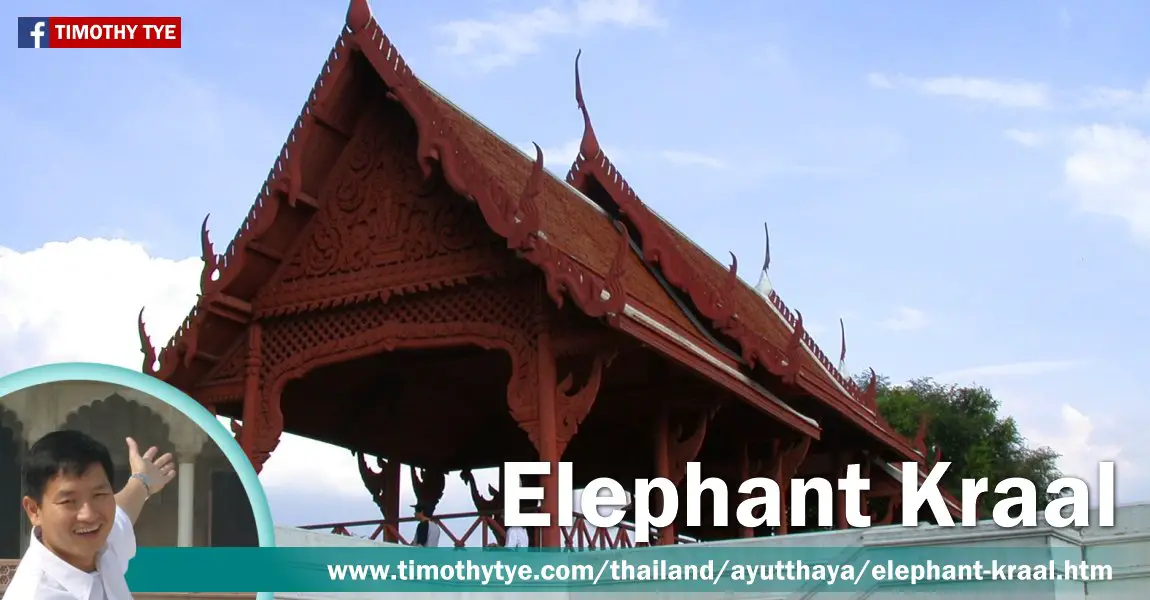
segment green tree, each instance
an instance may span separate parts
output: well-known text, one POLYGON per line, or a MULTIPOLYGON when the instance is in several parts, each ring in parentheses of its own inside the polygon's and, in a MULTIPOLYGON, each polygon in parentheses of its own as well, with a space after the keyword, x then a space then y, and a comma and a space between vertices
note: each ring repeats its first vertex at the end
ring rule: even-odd
MULTIPOLYGON (((1008 496, 993 493, 996 484, 1006 478, 1021 477, 1034 483, 1038 491, 1039 510, 1058 496, 1045 494, 1046 487, 1061 475, 1056 465, 1059 454, 1047 447, 1030 447, 1012 418, 999 416, 1000 404, 986 388, 942 384, 927 378, 915 379, 904 385, 891 385, 888 379, 882 376, 879 380, 877 400, 879 411, 892 427, 912 440, 918 432, 921 417, 925 414, 929 419, 926 442, 932 460, 934 447, 941 449, 942 460, 952 463, 943 479, 944 486, 958 497, 961 493, 961 480, 965 478, 988 478, 990 492, 980 496, 980 508, 987 515, 994 503, 1008 496)), ((870 375, 859 376, 860 385, 867 386, 870 375)))

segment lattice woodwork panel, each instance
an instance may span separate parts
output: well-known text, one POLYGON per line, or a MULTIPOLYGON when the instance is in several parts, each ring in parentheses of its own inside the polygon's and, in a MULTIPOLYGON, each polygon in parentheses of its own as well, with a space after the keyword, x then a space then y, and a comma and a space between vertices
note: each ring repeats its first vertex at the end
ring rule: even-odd
POLYGON ((263 337, 264 369, 275 372, 277 365, 319 346, 350 338, 355 335, 395 323, 430 325, 450 323, 486 323, 500 325, 526 332, 532 331, 540 303, 536 293, 530 285, 487 282, 462 288, 396 298, 387 303, 379 301, 336 307, 323 311, 274 318, 265 321, 263 337))
POLYGON ((320 208, 308 228, 306 241, 299 245, 275 281, 262 291, 254 304, 258 313, 267 316, 315 309, 461 284, 478 277, 500 276, 520 266, 506 248, 506 243, 488 229, 476 205, 455 196, 445 185, 428 190, 416 161, 417 133, 413 122, 396 102, 381 100, 364 116, 320 194, 320 208))

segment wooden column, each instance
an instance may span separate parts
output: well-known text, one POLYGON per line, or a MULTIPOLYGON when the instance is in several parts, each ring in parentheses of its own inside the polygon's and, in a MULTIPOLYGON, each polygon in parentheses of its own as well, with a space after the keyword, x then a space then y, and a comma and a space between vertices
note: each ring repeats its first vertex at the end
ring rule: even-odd
POLYGON ((775 439, 774 444, 771 468, 771 477, 775 479, 780 489, 780 525, 775 532, 779 535, 785 535, 789 532, 790 514, 792 508, 790 500, 790 482, 797 472, 808 454, 811 442, 811 438, 804 437, 797 440, 791 440, 775 439))
MULTIPOLYGON (((846 518, 846 492, 836 490, 833 496, 834 518, 834 529, 841 530, 850 528, 846 518)), ((835 480, 833 483, 837 489, 837 479, 845 478, 847 466, 849 463, 849 454, 844 452, 834 452, 834 466, 835 480)))
POLYGON ((383 464, 383 471, 381 475, 385 484, 384 496, 382 500, 385 504, 384 524, 386 525, 384 535, 384 541, 395 543, 399 542, 398 534, 400 510, 401 480, 401 464, 394 460, 390 460, 383 464))
POLYGON ((278 444, 280 436, 283 432, 283 419, 279 411, 280 389, 271 389, 272 382, 264 381, 262 347, 262 331, 260 323, 254 322, 248 325, 248 354, 245 362, 244 379, 244 395, 240 423, 232 419, 231 428, 234 436, 258 475, 278 444))
POLYGON ((560 547, 562 540, 561 530, 558 521, 559 482, 558 477, 558 465, 560 458, 560 451, 558 435, 558 409, 556 401, 557 384, 555 355, 553 350, 551 334, 547 327, 538 336, 538 359, 539 379, 538 402, 539 432, 539 457, 541 461, 550 463, 549 475, 542 477, 542 485, 544 492, 542 511, 550 516, 550 525, 542 530, 540 542, 543 547, 560 547))
MULTIPOLYGON (((675 483, 672 472, 671 457, 671 437, 670 416, 667 410, 662 409, 656 422, 654 455, 656 476, 670 480, 675 483)), ((673 545, 676 539, 674 522, 660 530, 657 544, 662 545, 673 545)), ((664 505, 663 498, 661 496, 651 509, 661 513, 664 505)))
MULTIPOLYGON (((744 443, 739 457, 738 474, 738 484, 748 480, 752 477, 749 444, 744 443)), ((753 528, 743 526, 736 521, 739 538, 752 538, 756 535, 753 528)), ((741 502, 751 498, 750 494, 731 495, 737 505, 730 510, 731 519, 735 520, 737 516, 734 508, 741 502)))

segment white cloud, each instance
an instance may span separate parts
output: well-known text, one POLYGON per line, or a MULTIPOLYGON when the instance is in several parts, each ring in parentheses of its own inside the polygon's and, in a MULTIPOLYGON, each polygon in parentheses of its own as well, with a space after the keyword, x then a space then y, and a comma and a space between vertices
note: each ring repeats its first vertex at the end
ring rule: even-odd
POLYGON ((984 378, 1019 377, 1033 376, 1065 371, 1078 368, 1084 365, 1084 361, 1070 360, 1049 360, 1045 361, 1029 361, 978 366, 956 370, 938 374, 934 378, 941 381, 967 382, 984 378))
POLYGON ((925 327, 929 321, 925 313, 918 309, 907 307, 901 307, 896 309, 893 315, 881 321, 879 324, 883 328, 896 331, 912 331, 919 330, 925 327))
POLYGON ((1125 220, 1135 236, 1150 239, 1150 139, 1138 130, 1127 127, 1115 127, 1098 124, 1076 130, 1071 139, 1073 151, 1064 164, 1065 182, 1078 200, 1081 209, 1086 212, 1125 220))
POLYGON ((1048 106, 1050 101, 1048 88, 1045 84, 1014 80, 996 80, 980 78, 954 76, 930 78, 916 78, 899 75, 891 76, 879 73, 872 73, 867 76, 868 83, 873 87, 884 89, 906 89, 927 95, 959 97, 1014 108, 1043 108, 1048 106))
POLYGON ((0 371, 12 371, 48 362, 75 361, 97 361, 138 369, 142 362, 136 327, 138 311, 146 306, 145 316, 154 345, 162 345, 178 327, 195 301, 202 262, 196 258, 177 261, 149 256, 147 250, 140 245, 118 240, 80 238, 69 242, 52 242, 24 254, 0 247, 0 371))
POLYGON ((627 29, 664 27, 666 21, 657 14, 653 0, 577 0, 538 8, 527 12, 500 12, 488 19, 468 19, 451 21, 438 27, 438 32, 449 39, 449 43, 440 49, 452 55, 467 58, 483 72, 515 64, 521 58, 538 52, 547 38, 558 36, 579 36, 593 33, 600 28, 612 26, 627 29))
POLYGON ((1080 478, 1088 482, 1092 490, 1096 488, 1098 480, 1098 464, 1102 461, 1116 461, 1118 469, 1122 471, 1119 481, 1129 478, 1137 473, 1136 467, 1131 461, 1125 460, 1121 446, 1096 440, 1095 425, 1091 418, 1076 408, 1068 404, 1063 404, 1059 410, 1059 419, 1056 427, 1039 432, 1023 431, 1033 446, 1047 446, 1060 453, 1059 468, 1066 475, 1080 478))
POLYGON ((1035 147, 1041 144, 1042 140, 1042 135, 1036 132, 1014 129, 1009 129, 1004 131, 1004 135, 1007 139, 1024 146, 1031 147, 1035 147))
POLYGON ((1094 87, 1087 90, 1082 101, 1082 108, 1110 110, 1121 112, 1143 112, 1150 111, 1150 82, 1147 82, 1141 90, 1106 87, 1094 87))
MULTIPOLYGON (((53 242, 24 253, 0 247, 0 374, 52 362, 85 361, 106 363, 138 370, 142 361, 136 326, 139 309, 146 306, 145 318, 153 344, 158 347, 167 342, 195 302, 202 262, 198 257, 178 261, 150 256, 145 246, 124 240, 79 239, 68 242, 53 242)), ((349 451, 286 434, 261 476, 274 509, 281 498, 292 493, 303 476, 331 495, 346 499, 360 497, 374 510, 358 476, 357 468, 349 451)), ((306 521, 306 517, 287 515, 288 521, 306 521)), ((353 518, 374 518, 370 511, 353 518)))
MULTIPOLYGON (((147 305, 145 316, 153 344, 160 347, 170 338, 196 300, 202 260, 194 257, 177 261, 150 256, 145 246, 127 240, 83 239, 51 243, 24 253, 0 247, 0 376, 32 366, 65 361, 93 361, 139 370, 142 360, 136 326, 139 307, 147 305)), ((361 481, 356 460, 349 450, 286 433, 260 474, 276 523, 288 525, 379 519, 378 511, 361 481)), ((456 474, 449 475, 445 493, 438 510, 442 514, 474 511, 469 491, 456 474)), ((409 469, 403 469, 401 506, 407 515, 414 500, 409 469)), ((482 490, 495 481, 496 470, 475 471, 476 479, 482 490)), ((468 518, 447 522, 449 529, 460 536, 472 523, 468 518)), ((573 506, 579 511, 578 495, 573 506)))
POLYGON ((1016 418, 1021 433, 1030 448, 1048 447, 1059 454, 1058 467, 1065 475, 1083 478, 1093 491, 1097 484, 1098 463, 1102 461, 1117 461, 1118 503, 1145 499, 1148 488, 1144 469, 1138 467, 1146 461, 1146 454, 1134 436, 1129 435, 1124 424, 1112 411, 1097 403, 1079 405, 1092 409, 1088 412, 1068 402, 1053 400, 1049 394, 1040 392, 1041 384, 1035 385, 1035 381, 1052 379, 1046 373, 1053 373, 1058 365, 1064 363, 1068 365, 1077 361, 1043 361, 1032 363, 1036 365, 1048 364, 1051 368, 1045 373, 1040 373, 1038 368, 1030 369, 1033 375, 1045 375, 1020 387, 1019 382, 995 382, 994 397, 1001 402, 1000 413, 1016 418))
POLYGON ((718 158, 694 152, 676 151, 665 151, 661 153, 661 157, 672 164, 678 166, 695 166, 718 170, 724 170, 728 168, 727 163, 718 158))

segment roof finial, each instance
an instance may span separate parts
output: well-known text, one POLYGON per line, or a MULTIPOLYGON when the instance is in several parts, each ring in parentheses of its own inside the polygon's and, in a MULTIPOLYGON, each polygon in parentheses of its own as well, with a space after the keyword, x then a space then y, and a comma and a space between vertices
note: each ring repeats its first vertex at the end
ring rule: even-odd
POLYGON ((370 23, 373 15, 367 0, 352 0, 349 4, 346 20, 346 25, 354 32, 364 31, 370 23))
POLYGON ((839 322, 840 320, 841 347, 840 358, 838 366, 838 369, 841 374, 846 375, 846 365, 845 361, 846 357, 846 349, 845 326, 842 318, 840 317, 839 322))
POLYGON ((771 260, 770 255, 770 251, 769 228, 766 222, 764 222, 765 242, 765 256, 760 278, 756 288, 762 296, 767 297, 772 292, 773 288, 769 278, 769 268, 771 260))
POLYGON ((577 105, 581 112, 584 120, 584 130, 580 146, 580 152, 585 159, 594 159, 600 150, 599 144, 592 125, 590 116, 584 99, 582 90, 579 63, 581 56, 581 49, 579 49, 575 60, 575 96, 577 105))

